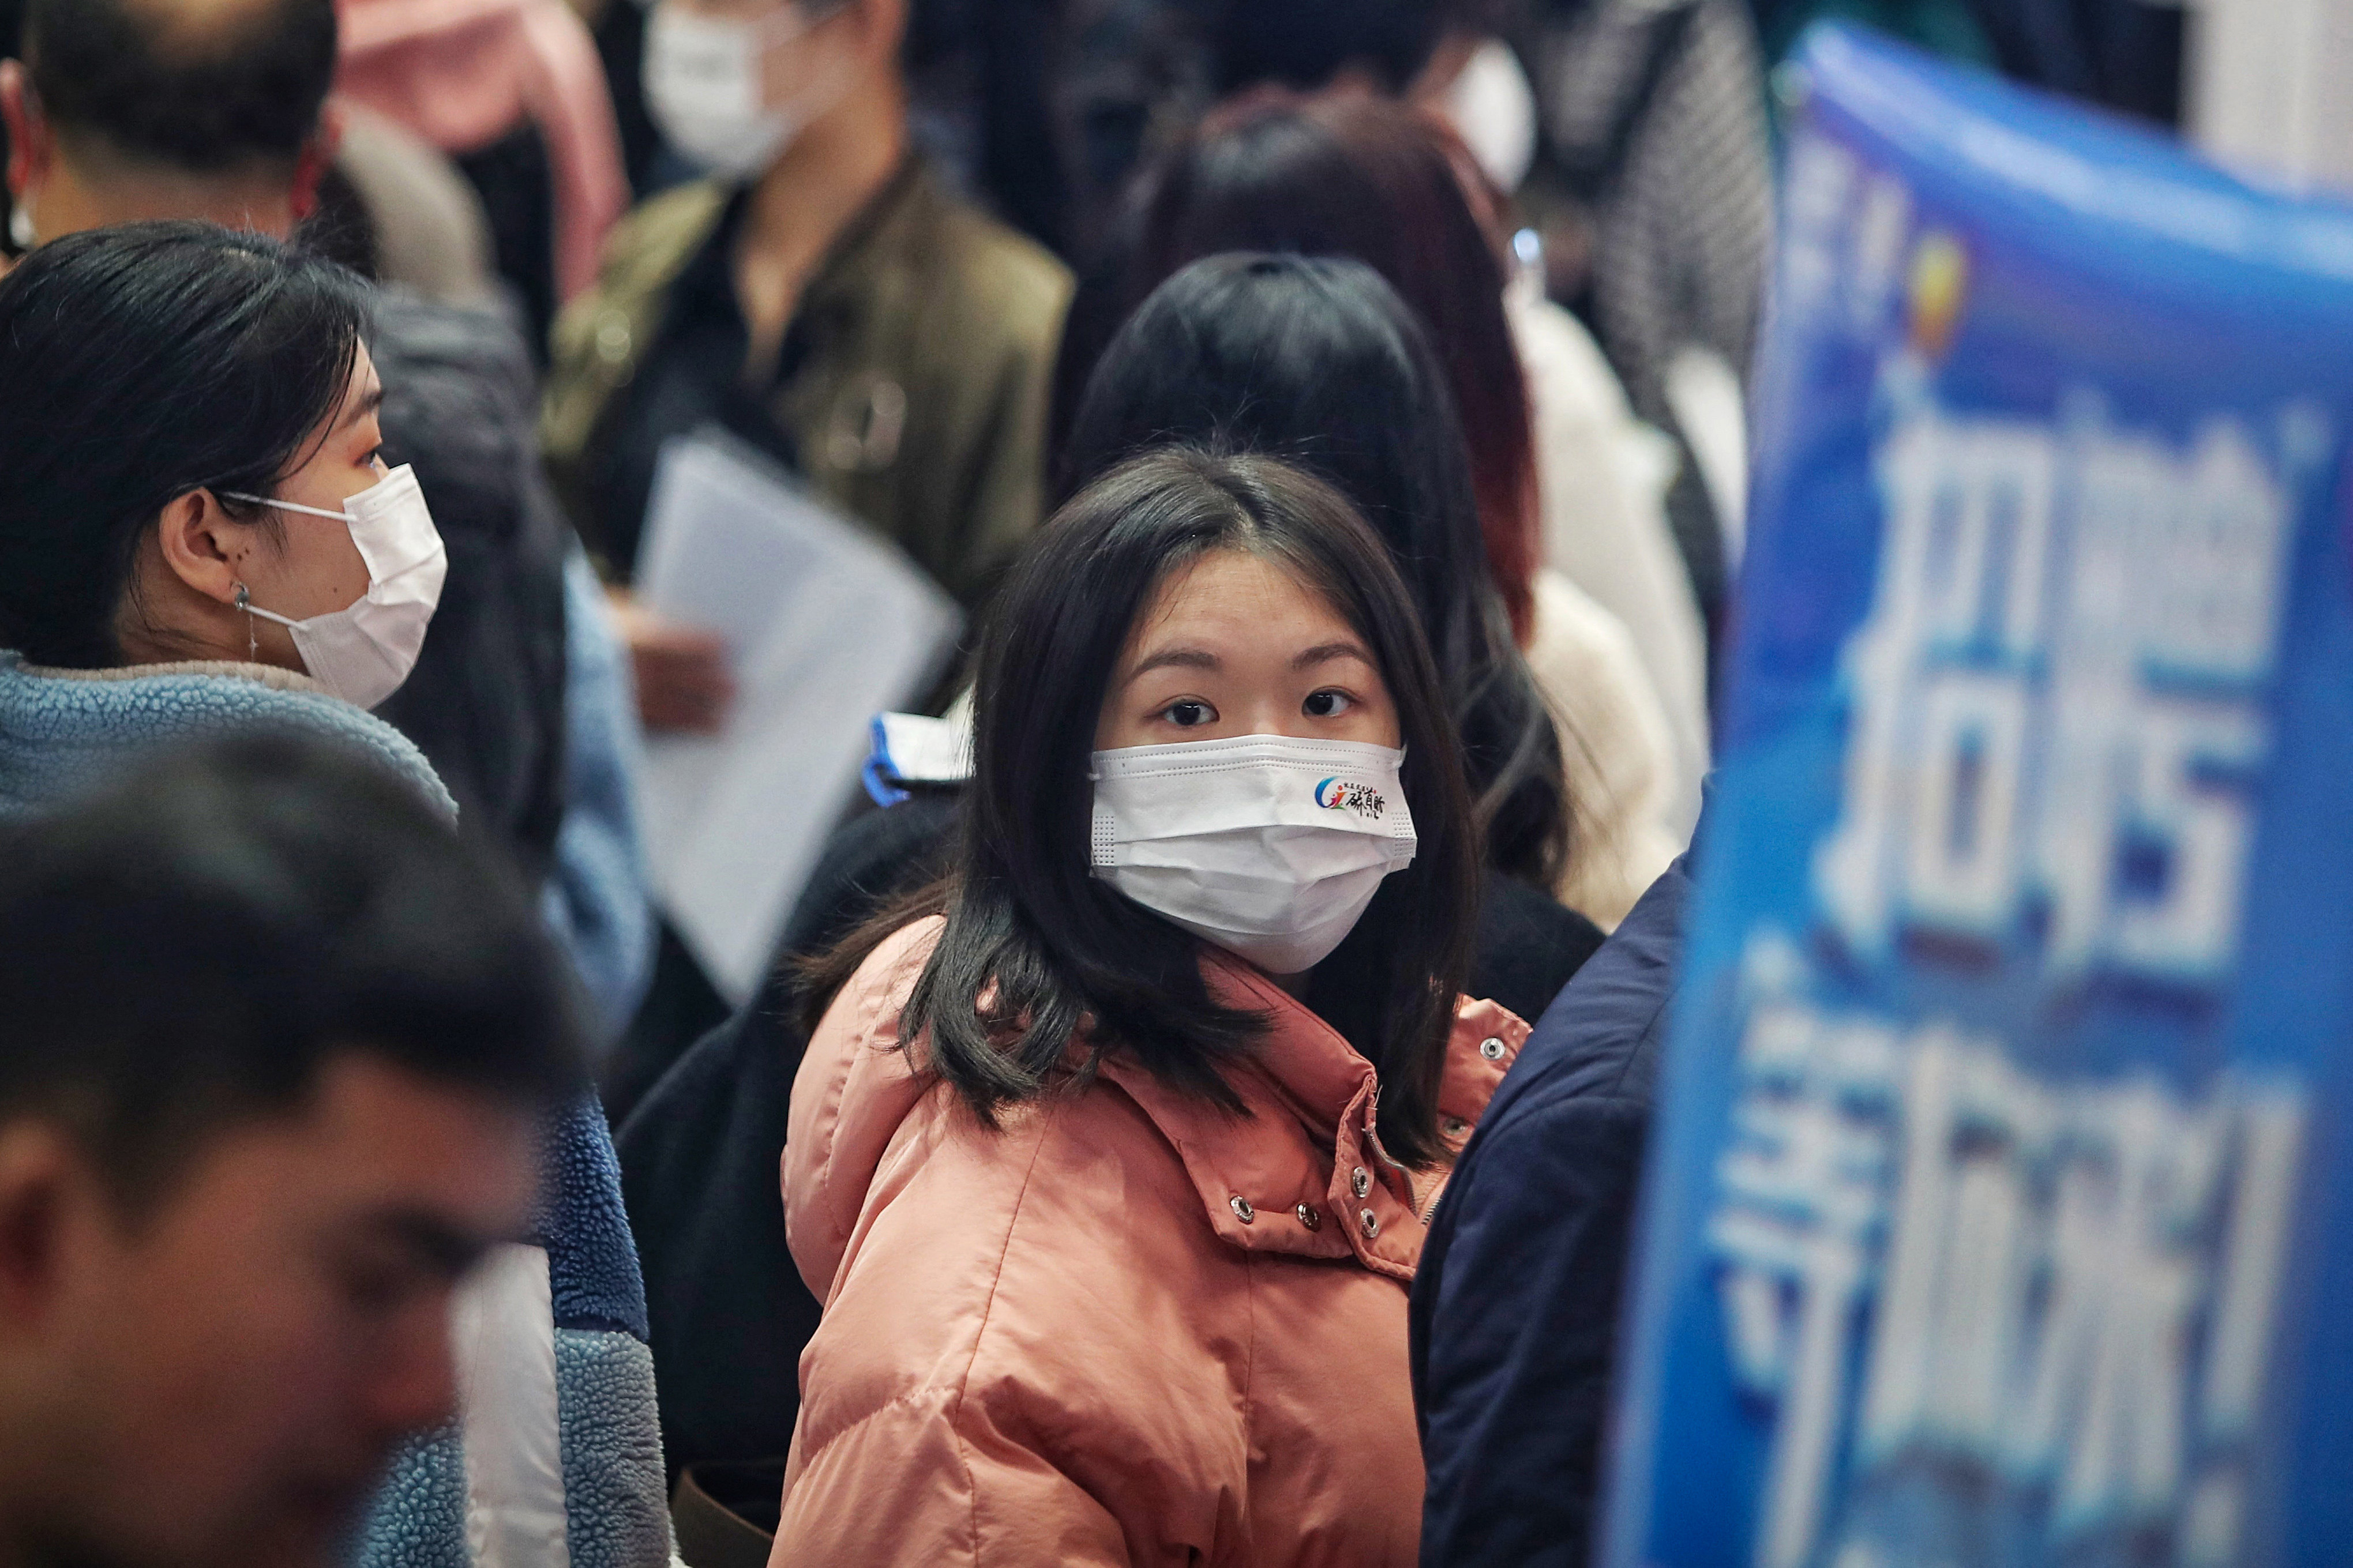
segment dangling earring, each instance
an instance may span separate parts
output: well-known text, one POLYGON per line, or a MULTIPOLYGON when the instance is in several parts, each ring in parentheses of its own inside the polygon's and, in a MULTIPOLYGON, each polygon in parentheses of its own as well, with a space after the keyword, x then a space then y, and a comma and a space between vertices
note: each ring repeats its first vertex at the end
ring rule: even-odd
POLYGON ((258 662, 258 639, 254 625, 254 619, 249 605, 249 592, 246 584, 238 582, 234 584, 235 590, 234 606, 245 614, 248 630, 248 662, 258 662))

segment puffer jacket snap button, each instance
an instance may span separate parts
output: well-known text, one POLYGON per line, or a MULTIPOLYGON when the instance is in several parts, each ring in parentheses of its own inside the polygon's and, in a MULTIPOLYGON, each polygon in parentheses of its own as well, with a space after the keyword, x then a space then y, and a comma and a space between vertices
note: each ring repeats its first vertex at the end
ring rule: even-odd
POLYGON ((1506 1051, 1504 1042, 1498 1037, 1489 1037, 1481 1042, 1479 1048, 1482 1057, 1490 1061, 1495 1061, 1503 1058, 1506 1051))
POLYGON ((1370 1185, 1370 1174, 1366 1168, 1359 1166, 1352 1170, 1350 1180, 1352 1192, 1355 1196, 1361 1199, 1368 1194, 1370 1185))
POLYGON ((1294 1212, 1297 1218, 1303 1227, 1312 1232, 1319 1230, 1321 1222, 1320 1213, 1312 1205, 1303 1203, 1297 1205, 1294 1212))
POLYGON ((1364 1234, 1368 1239, 1377 1237, 1380 1227, 1379 1218, 1372 1209, 1366 1208, 1360 1211, 1360 1223, 1364 1234))
POLYGON ((1229 1205, 1238 1219, 1246 1225, 1254 1222, 1255 1213, 1253 1205, 1246 1199, 1240 1195, 1234 1195, 1229 1200, 1229 1205))

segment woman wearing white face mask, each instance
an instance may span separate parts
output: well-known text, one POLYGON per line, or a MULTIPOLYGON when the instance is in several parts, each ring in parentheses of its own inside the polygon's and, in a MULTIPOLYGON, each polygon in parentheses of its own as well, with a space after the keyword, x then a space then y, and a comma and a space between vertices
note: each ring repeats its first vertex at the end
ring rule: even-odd
POLYGON ((793 1253, 826 1314, 802 1361, 802 1402, 774 1562, 860 1564, 998 1562, 1410 1564, 1415 1559, 1422 1476, 1406 1370, 1407 1294, 1435 1189, 1527 1031, 1500 1006, 1463 999, 1479 845, 1451 725, 1412 605, 1378 541, 1335 490, 1274 460, 1169 450, 1119 468, 1070 502, 1014 568, 983 637, 966 828, 949 879, 851 940, 814 979, 818 1022, 793 1091, 784 1184, 793 1253))
MULTIPOLYGON (((344 269, 264 237, 194 222, 89 230, 45 244, 0 283, 0 817, 39 815, 117 775, 142 752, 234 731, 297 730, 360 750, 455 818, 456 804, 415 745, 365 709, 397 688, 417 656, 443 583, 444 552, 412 477, 380 462, 376 409, 382 393, 365 345, 367 287, 344 269)), ((507 1247, 469 1282, 458 1351, 461 1421, 402 1453, 344 1560, 364 1568, 422 1562, 648 1568, 672 1561, 641 1291, 601 1110, 587 1085, 544 1126, 545 1197, 527 1245, 507 1247)), ((321 1283, 364 1314, 375 1263, 322 1270, 321 1283)))
POLYGON ((130 751, 216 726, 267 721, 334 732, 367 748, 445 803, 446 792, 411 743, 364 711, 396 690, 417 658, 443 584, 447 557, 412 473, 383 465, 375 412, 383 393, 364 344, 365 286, 343 270, 257 236, 165 222, 74 235, 34 253, 0 287, 0 806, 32 807, 101 774, 130 751))

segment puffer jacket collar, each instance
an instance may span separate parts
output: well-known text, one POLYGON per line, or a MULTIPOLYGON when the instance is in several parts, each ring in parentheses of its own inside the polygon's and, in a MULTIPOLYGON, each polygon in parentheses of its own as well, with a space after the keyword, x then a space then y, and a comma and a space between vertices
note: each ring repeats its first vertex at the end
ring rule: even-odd
MULTIPOLYGON (((1101 1077, 1134 1103, 1181 1158, 1216 1235, 1240 1248, 1337 1261, 1349 1258, 1399 1281, 1411 1280, 1443 1172, 1426 1175, 1418 1205, 1413 1179, 1382 1154, 1375 1135, 1378 1086, 1373 1066, 1310 1010, 1246 964, 1214 954, 1205 961, 1212 992, 1224 1005, 1268 1014, 1271 1027, 1255 1050, 1227 1073, 1249 1114, 1240 1117, 1171 1089, 1117 1051, 1103 1061, 1101 1077)), ((916 1069, 899 1040, 898 1012, 945 922, 933 915, 889 939, 834 1004, 857 1019, 856 1036, 837 1073, 819 1083, 796 1083, 792 1140, 783 1157, 790 1245, 806 1281, 828 1301, 871 1186, 892 1160, 895 1138, 907 1115, 938 1083, 916 1069)), ((1530 1031, 1527 1024, 1494 1002, 1464 1000, 1459 1006, 1440 1089, 1440 1127, 1450 1151, 1462 1145, 1530 1031)), ((1008 1121, 1051 1110, 1043 1103, 1006 1112, 1008 1121)))
MULTIPOLYGON (((1166 1086, 1135 1063, 1113 1052, 1101 1071, 1138 1106, 1179 1154, 1218 1236, 1241 1248, 1336 1260, 1353 1257, 1366 1268, 1407 1282, 1413 1278, 1435 1184, 1418 1199, 1413 1176, 1382 1149, 1377 1129, 1379 1086, 1374 1067, 1321 1018, 1260 973, 1217 954, 1204 961, 1212 993, 1223 1005, 1263 1013, 1271 1026, 1255 1051, 1226 1074, 1249 1113, 1240 1117, 1166 1086)), ((1440 1087, 1440 1111, 1451 1147, 1468 1134, 1530 1030, 1525 1023, 1494 1003, 1466 1001, 1459 1007, 1440 1087)))

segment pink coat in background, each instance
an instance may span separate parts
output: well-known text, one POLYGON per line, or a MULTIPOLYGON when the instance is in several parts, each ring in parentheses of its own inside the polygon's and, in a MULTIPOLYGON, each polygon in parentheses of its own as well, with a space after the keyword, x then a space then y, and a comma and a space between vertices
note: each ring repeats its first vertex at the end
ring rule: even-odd
POLYGON ((538 127, 546 147, 554 185, 556 285, 565 301, 594 284, 605 234, 630 200, 610 97, 593 38, 565 0, 337 0, 342 37, 337 91, 385 116, 446 153, 460 155, 480 150, 531 122, 538 127))
MULTIPOLYGON (((897 1016, 943 925, 934 918, 885 942, 837 998, 807 1049, 794 1089, 783 1179, 791 1249, 826 1314, 800 1364, 803 1394, 773 1564, 1180 1564, 1409 1568, 1416 1559, 1424 1480, 1407 1368, 1407 1302, 1434 1186, 1387 1163, 1367 1134, 1377 1104, 1375 1070, 1334 1031, 1252 969, 1213 956, 1207 972, 1220 1001, 1270 1014, 1272 1027, 1249 1058, 1226 1073, 1250 1112, 1240 1118, 1170 1089, 1114 1054, 1092 1086, 1008 1109, 996 1131, 983 1128, 948 1087, 918 1078, 898 1045, 897 1016)), ((1459 1148, 1529 1032, 1494 1003, 1464 1002, 1458 1014, 1440 1097, 1449 1144, 1459 1148)))

